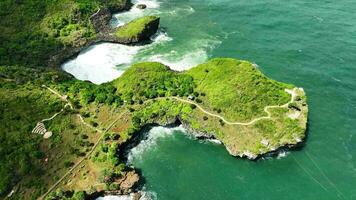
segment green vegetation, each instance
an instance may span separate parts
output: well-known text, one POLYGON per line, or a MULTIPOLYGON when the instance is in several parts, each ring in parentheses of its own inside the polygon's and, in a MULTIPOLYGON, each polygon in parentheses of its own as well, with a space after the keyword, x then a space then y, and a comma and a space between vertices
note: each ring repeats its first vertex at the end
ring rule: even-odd
POLYGON ((191 76, 184 74, 178 74, 172 71, 166 66, 162 64, 158 63, 151 63, 142 63, 136 64, 127 70, 123 76, 113 82, 113 84, 118 90, 122 95, 122 99, 128 102, 134 102, 138 103, 145 100, 159 97, 172 96, 178 96, 183 97, 193 93, 194 87, 193 79, 191 76))
POLYGON ((0 50, 0 65, 19 65, 36 67, 41 66, 46 67, 48 59, 64 46, 79 46, 94 38, 96 34, 90 21, 88 18, 100 8, 107 7, 114 11, 118 10, 127 4, 127 0, 74 0, 48 1, 38 0, 24 1, 2 0, 0 3, 0 39, 1 43, 0 50))
MULTIPOLYGON (((42 194, 68 170, 89 153, 97 142, 99 142, 93 153, 75 173, 76 177, 71 179, 69 186, 64 183, 59 187, 69 190, 92 192, 104 189, 117 189, 121 187, 120 183, 132 169, 125 166, 117 155, 122 144, 128 141, 147 124, 155 124, 164 125, 173 123, 178 119, 193 131, 213 136, 222 141, 232 155, 254 157, 272 151, 282 146, 296 144, 305 137, 307 110, 305 94, 302 90, 295 89, 296 97, 290 104, 291 96, 284 90, 294 88, 292 86, 269 79, 250 63, 231 59, 215 59, 184 72, 173 72, 165 65, 154 62, 148 62, 135 64, 116 80, 107 84, 98 85, 76 80, 61 72, 53 70, 13 67, 0 67, 0 91, 1 103, 6 109, 1 111, 1 130, 5 131, 0 136, 1 141, 0 158, 0 174, 3 178, 0 182, 0 195, 5 195, 15 186, 18 191, 12 198, 17 199, 36 198, 42 194), (68 107, 54 119, 44 123, 46 128, 54 133, 50 139, 43 139, 41 135, 31 133, 37 122, 51 116, 61 110, 65 103, 58 97, 42 86, 42 83, 66 96, 75 109, 73 110, 68 107), (104 130, 110 125, 109 131, 99 135, 94 129, 104 130), (81 114, 86 125, 76 115, 81 114), (266 106, 279 106, 284 107, 273 107, 266 110, 266 106), (252 121, 257 120, 249 124, 238 124, 252 121), (239 122, 234 124, 228 122, 239 122)), ((83 193, 63 193, 54 191, 50 196, 70 199, 81 198, 83 193)))
POLYGON ((231 121, 248 121, 256 117, 265 115, 263 110, 265 106, 272 105, 282 105, 286 103, 290 100, 290 95, 284 91, 287 88, 293 88, 293 86, 278 82, 268 78, 264 75, 252 64, 248 62, 231 59, 213 59, 213 60, 193 68, 186 72, 194 78, 194 82, 197 86, 195 90, 197 92, 195 96, 200 93, 205 95, 200 95, 196 102, 201 103, 205 108, 216 111, 214 112, 221 114, 231 121))
POLYGON ((39 121, 49 118, 60 111, 66 104, 46 89, 42 87, 42 84, 59 84, 71 80, 70 76, 66 75, 60 71, 17 67, 6 67, 0 66, 0 101, 1 106, 0 113, 0 126, 1 130, 0 139, 0 174, 3 178, 0 181, 0 197, 5 196, 12 188, 17 192, 11 197, 14 199, 35 199, 46 191, 50 185, 69 169, 85 153, 97 136, 81 124, 76 116, 68 107, 52 120, 44 122, 46 129, 54 134, 48 139, 44 139, 42 135, 31 132, 39 121), (85 133, 86 137, 76 137, 80 133, 85 133))
MULTIPOLYGON (((295 144, 301 141, 305 136, 307 113, 306 97, 302 90, 296 90, 297 94, 296 98, 286 106, 270 108, 266 113, 266 106, 286 105, 291 99, 291 95, 284 91, 295 87, 266 78, 252 63, 230 59, 214 59, 185 72, 173 72, 165 65, 150 62, 135 64, 116 80, 110 83, 98 85, 76 80, 61 71, 47 68, 49 59, 66 47, 79 47, 96 38, 97 34, 89 17, 100 8, 108 8, 112 11, 122 10, 127 4, 127 0, 78 0, 48 1, 38 0, 24 1, 2 0, 0 4, 0 102, 1 106, 0 113, 0 198, 8 194, 12 189, 16 191, 10 199, 35 199, 43 194, 70 169, 92 152, 80 167, 72 172, 74 176, 68 177, 58 187, 68 191, 56 190, 47 198, 68 199, 85 199, 87 194, 104 189, 115 190, 121 187, 120 183, 132 169, 124 165, 117 155, 121 145, 128 141, 147 124, 157 124, 164 125, 172 123, 178 119, 193 131, 213 136, 222 141, 232 155, 254 157, 272 151, 282 146, 295 144), (37 123, 54 115, 59 113, 54 119, 44 122, 46 129, 54 134, 45 140, 42 135, 31 133, 37 123), (43 84, 66 96, 74 108, 64 107, 66 102, 41 85, 43 84), (227 123, 229 122, 249 122, 254 119, 261 119, 246 125, 227 123)), ((137 42, 150 36, 158 23, 159 18, 154 15, 137 19, 118 29, 115 34, 120 41, 137 42)))
POLYGON ((233 155, 254 158, 258 155, 263 154, 289 144, 296 144, 304 138, 306 126, 307 109, 305 95, 302 90, 296 89, 299 94, 289 105, 292 96, 284 90, 292 90, 294 86, 278 82, 268 78, 249 62, 230 59, 218 58, 181 73, 174 72, 160 63, 143 63, 135 64, 113 83, 126 103, 133 104, 131 121, 132 125, 122 134, 122 138, 128 139, 145 125, 155 123, 162 125, 173 122, 177 117, 186 125, 195 131, 210 134, 222 141, 233 155), (287 107, 277 107, 268 109, 271 116, 267 117, 266 106, 281 106, 287 104, 287 107), (231 124, 213 115, 218 115, 231 122, 237 122, 237 124, 231 124), (201 106, 205 112, 197 108, 193 101, 201 106), (247 124, 255 119, 261 119, 249 124, 247 124))
POLYGON ((40 149, 41 135, 32 134, 31 132, 37 122, 60 110, 63 104, 55 98, 48 94, 43 95, 43 91, 30 85, 22 85, 22 88, 15 91, 11 89, 0 89, 0 103, 2 107, 0 115, 0 126, 1 130, 0 139, 0 175, 2 178, 0 181, 0 195, 4 194, 7 191, 24 176, 30 174, 34 175, 43 174, 40 167, 37 166, 37 162, 43 158, 44 154, 40 149))
MULTIPOLYGON (((123 41, 138 42, 143 37, 148 37, 145 35, 148 30, 148 27, 153 25, 151 24, 160 19, 156 16, 146 16, 134 20, 128 23, 121 27, 117 30, 116 35, 118 39, 123 41)), ((158 23, 157 26, 158 28, 158 23)))

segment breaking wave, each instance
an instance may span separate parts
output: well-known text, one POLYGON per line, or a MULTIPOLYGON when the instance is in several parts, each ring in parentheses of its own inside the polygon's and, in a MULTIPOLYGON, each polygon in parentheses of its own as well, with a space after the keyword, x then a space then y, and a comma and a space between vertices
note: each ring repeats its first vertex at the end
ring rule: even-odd
POLYGON ((96 84, 99 84, 111 81, 115 79, 121 75, 137 58, 136 57, 140 50, 151 47, 151 46, 172 40, 165 32, 160 31, 151 39, 154 41, 152 44, 143 46, 130 46, 118 44, 108 43, 102 43, 94 45, 81 52, 77 57, 67 62, 62 65, 62 69, 67 72, 73 75, 80 80, 88 80, 96 84))
MULTIPOLYGON (((133 194, 129 194, 131 195, 110 195, 102 197, 98 197, 96 200, 133 200, 134 198, 133 194)), ((149 191, 140 191, 141 195, 140 200, 156 200, 157 198, 157 194, 155 192, 149 191)))
POLYGON ((180 126, 180 127, 171 128, 161 127, 154 127, 148 131, 146 139, 142 140, 137 146, 130 150, 129 154, 128 155, 128 163, 132 163, 133 160, 142 160, 142 156, 146 151, 151 150, 156 147, 157 143, 162 139, 168 136, 170 136, 178 132, 183 132, 186 130, 180 126))
POLYGON ((111 24, 114 28, 115 27, 121 26, 128 22, 137 18, 140 17, 147 15, 155 15, 159 14, 159 10, 156 9, 160 7, 160 2, 153 0, 133 0, 132 3, 134 4, 130 10, 125 12, 123 12, 113 15, 113 19, 111 20, 111 24), (144 4, 148 7, 145 9, 140 9, 136 7, 139 4, 144 4))

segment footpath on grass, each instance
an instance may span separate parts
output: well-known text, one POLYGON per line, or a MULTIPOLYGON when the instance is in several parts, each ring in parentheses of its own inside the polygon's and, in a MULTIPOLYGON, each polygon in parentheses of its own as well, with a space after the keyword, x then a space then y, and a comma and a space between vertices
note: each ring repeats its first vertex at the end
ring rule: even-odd
POLYGON ((173 99, 186 103, 194 105, 199 109, 206 114, 220 119, 225 123, 229 125, 239 125, 246 126, 251 125, 257 122, 258 121, 265 119, 269 119, 271 118, 271 114, 269 110, 269 109, 274 108, 286 108, 291 103, 293 103, 296 95, 296 88, 295 88, 292 90, 285 89, 285 91, 291 95, 291 100, 287 103, 283 105, 267 106, 264 108, 264 112, 268 113, 267 114, 267 116, 259 117, 252 120, 248 122, 231 122, 225 119, 223 116, 212 113, 208 111, 203 108, 198 104, 192 101, 184 99, 177 97, 169 97, 167 98, 173 99))

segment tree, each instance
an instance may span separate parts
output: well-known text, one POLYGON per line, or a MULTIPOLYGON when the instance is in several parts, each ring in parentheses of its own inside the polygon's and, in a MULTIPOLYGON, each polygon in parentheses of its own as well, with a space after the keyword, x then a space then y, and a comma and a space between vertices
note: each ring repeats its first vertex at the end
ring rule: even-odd
POLYGON ((96 96, 95 100, 99 103, 104 103, 107 97, 105 93, 103 92, 99 92, 101 93, 96 94, 96 96))
POLYGON ((79 192, 75 192, 72 197, 71 199, 76 200, 85 200, 86 198, 86 193, 83 191, 77 191, 79 192))

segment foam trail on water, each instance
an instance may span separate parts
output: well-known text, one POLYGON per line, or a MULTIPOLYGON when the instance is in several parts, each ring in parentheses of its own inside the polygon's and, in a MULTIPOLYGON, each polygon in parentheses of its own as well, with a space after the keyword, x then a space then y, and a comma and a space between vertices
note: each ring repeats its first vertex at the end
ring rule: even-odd
POLYGON ((147 138, 141 141, 137 146, 132 149, 131 150, 128 155, 128 163, 133 163, 131 162, 135 159, 142 159, 142 155, 148 150, 149 150, 153 148, 157 145, 157 142, 163 138, 171 135, 178 131, 185 131, 185 129, 180 126, 180 127, 173 128, 159 127, 153 127, 147 134, 147 138))

